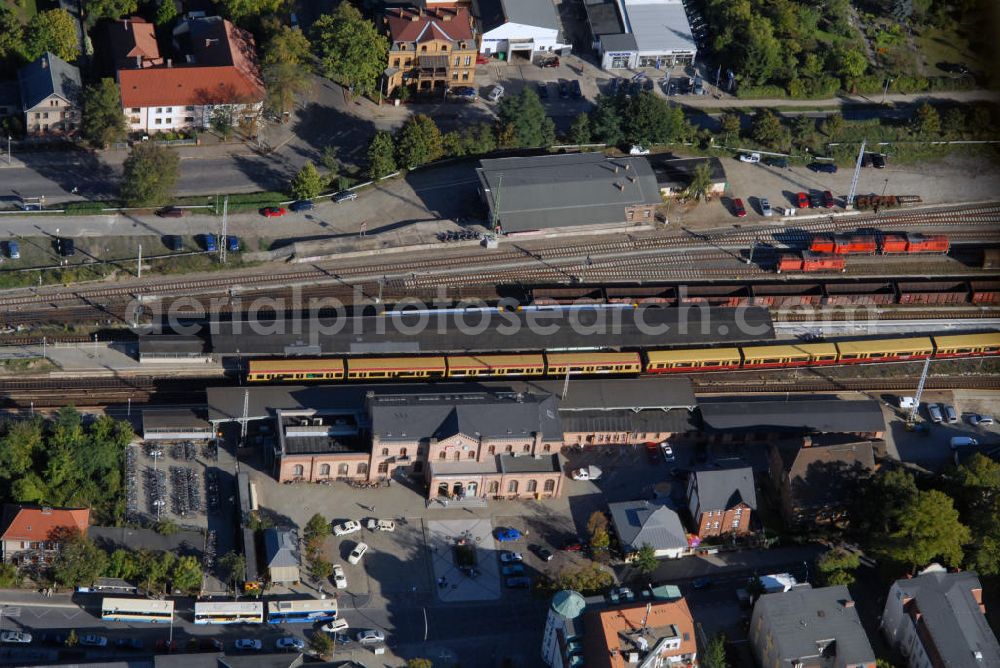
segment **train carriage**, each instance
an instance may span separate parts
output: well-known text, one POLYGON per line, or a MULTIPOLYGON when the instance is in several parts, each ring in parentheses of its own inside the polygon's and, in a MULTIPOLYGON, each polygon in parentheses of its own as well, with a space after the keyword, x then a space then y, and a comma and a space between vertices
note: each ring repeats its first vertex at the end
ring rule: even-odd
POLYGON ((451 378, 458 378, 482 376, 541 376, 545 374, 545 360, 543 355, 539 354, 532 355, 487 355, 465 356, 450 356, 446 358, 447 366, 447 376, 451 378))
POLYGON ((974 334, 933 336, 935 347, 935 358, 958 357, 976 355, 995 355, 1000 354, 1000 331, 974 334))
POLYGON ((276 360, 250 360, 249 365, 247 379, 252 382, 277 381, 343 380, 345 376, 344 361, 340 358, 328 359, 298 359, 276 360))
POLYGON ((834 343, 809 343, 803 344, 743 347, 743 368, 775 368, 791 366, 813 366, 837 363, 838 352, 834 343))
POLYGON ((808 250, 814 253, 831 253, 837 255, 854 255, 861 254, 874 255, 877 250, 877 242, 875 237, 871 235, 817 235, 812 241, 808 250))
POLYGON ((740 348, 720 348, 714 349, 667 350, 651 351, 647 352, 647 373, 665 373, 689 371, 694 369, 704 371, 732 369, 740 369, 741 361, 740 348))
POLYGON ((640 354, 635 352, 611 353, 592 352, 592 353, 546 353, 547 373, 551 375, 563 375, 567 373, 584 374, 595 374, 638 373, 642 371, 640 354))
POLYGON ((836 344, 840 354, 839 361, 843 364, 887 361, 923 359, 931 356, 934 352, 933 344, 930 337, 911 337, 905 338, 842 342, 836 344))
POLYGON ((445 357, 410 357, 360 358, 347 360, 347 379, 353 379, 424 378, 444 377, 447 372, 445 357))

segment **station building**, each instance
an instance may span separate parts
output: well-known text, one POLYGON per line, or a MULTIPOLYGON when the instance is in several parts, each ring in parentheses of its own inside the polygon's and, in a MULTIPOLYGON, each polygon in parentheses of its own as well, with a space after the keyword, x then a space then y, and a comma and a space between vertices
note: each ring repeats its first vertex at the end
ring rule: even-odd
POLYGON ((594 42, 593 46, 600 56, 601 67, 608 70, 646 68, 664 68, 692 65, 697 54, 697 48, 687 16, 684 4, 681 0, 584 0, 584 6, 594 42))

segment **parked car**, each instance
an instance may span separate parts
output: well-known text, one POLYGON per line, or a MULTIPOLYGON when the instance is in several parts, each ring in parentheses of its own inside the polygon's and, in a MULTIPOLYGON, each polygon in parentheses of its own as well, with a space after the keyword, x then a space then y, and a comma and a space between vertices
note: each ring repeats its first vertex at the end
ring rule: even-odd
POLYGON ((506 565, 501 568, 501 574, 505 576, 522 575, 526 572, 523 565, 519 563, 515 563, 513 564, 506 565))
POLYGON ((820 193, 816 192, 811 192, 809 195, 809 203, 811 208, 820 208, 822 205, 822 197, 820 193))
POLYGON ((499 558, 502 563, 511 563, 520 562, 524 559, 520 553, 511 551, 501 551, 499 554, 499 558))
POLYGON ((824 208, 833 208, 834 204, 834 199, 831 191, 826 190, 822 192, 823 204, 824 208))
POLYGON ((950 441, 950 448, 955 449, 961 447, 969 447, 978 445, 978 440, 972 437, 964 436, 959 436, 957 437, 952 437, 950 441))
POLYGON ((932 403, 927 405, 928 414, 933 422, 938 423, 943 422, 943 418, 941 409, 939 405, 934 403, 932 403))
POLYGON ((349 555, 348 560, 349 564, 355 565, 359 563, 364 555, 368 552, 369 546, 363 542, 359 542, 349 555))
POLYGON ((179 218, 184 216, 184 211, 176 207, 170 206, 158 209, 155 213, 156 216, 166 218, 179 218))
POLYGON ((631 145, 629 152, 630 155, 635 156, 649 155, 651 150, 639 144, 631 145))
POLYGON ((21 256, 18 242, 14 241, 7 241, 6 244, 6 253, 8 258, 16 260, 20 258, 21 256))
POLYGON ((270 218, 281 217, 287 214, 287 210, 283 207, 265 207, 260 210, 260 214, 265 217, 270 218))
POLYGON ((733 214, 737 217, 746 217, 747 213, 742 200, 738 198, 733 200, 733 214))
POLYGON ((990 416, 982 415, 977 415, 975 414, 969 417, 969 422, 974 425, 983 426, 994 425, 994 418, 990 416))
POLYGON ((332 201, 335 203, 339 203, 347 201, 352 201, 358 199, 358 193, 353 191, 345 190, 334 194, 332 197, 332 201))
POLYGON ((341 644, 345 644, 350 641, 349 637, 337 632, 346 630, 350 627, 348 623, 345 619, 337 619, 323 625, 319 630, 325 633, 336 634, 343 637, 345 640, 337 640, 341 644))
POLYGON ((770 204, 768 198, 760 197, 759 201, 761 212, 763 216, 768 217, 772 216, 773 212, 770 204))
POLYGON ((693 94, 698 95, 704 95, 706 91, 705 91, 702 79, 699 75, 698 77, 695 77, 692 89, 693 94))
POLYGON ((560 98, 564 99, 568 99, 570 94, 569 89, 569 84, 565 81, 559 81, 558 86, 558 93, 560 98))
POLYGON ((880 153, 872 154, 872 166, 878 169, 882 169, 886 167, 885 155, 880 153))
POLYGON ((168 235, 164 238, 164 242, 168 249, 172 251, 178 252, 183 250, 183 237, 176 235, 168 235))
POLYGON ((78 642, 80 646, 99 647, 104 647, 108 645, 108 640, 106 637, 94 634, 86 634, 79 637, 78 642))
POLYGON ((540 61, 539 65, 543 68, 554 68, 560 66, 560 60, 558 56, 554 56, 540 61))
POLYGON ((379 644, 385 642, 385 636, 383 632, 379 630, 371 629, 369 630, 365 630, 358 632, 356 637, 358 642, 363 645, 379 644))
POLYGON ((653 92, 655 85, 654 81, 650 78, 646 77, 641 79, 642 90, 646 92, 653 92))
POLYGON ((959 422, 958 416, 954 406, 950 405, 944 405, 944 412, 946 419, 949 424, 954 424, 959 422))
POLYGON ((293 202, 289 205, 289 209, 294 212, 298 212, 311 210, 315 207, 314 203, 310 200, 301 200, 293 202))
POLYGON ((334 584, 337 589, 344 589, 348 586, 346 577, 343 569, 341 565, 337 564, 333 566, 331 576, 333 580, 334 584))
POLYGON ((511 542, 519 540, 522 538, 522 534, 517 529, 500 527, 496 531, 496 539, 500 542, 511 542))
POLYGON ((59 255, 63 257, 71 257, 75 255, 75 243, 74 239, 65 237, 56 238, 56 248, 59 255))
POLYGON ((578 99, 582 97, 582 91, 581 86, 579 80, 574 79, 570 83, 570 93, 573 98, 578 99))
POLYGON ((245 639, 237 639, 234 644, 234 648, 237 650, 249 651, 247 650, 258 651, 262 649, 262 642, 257 639, 245 639))
POLYGON ((578 536, 562 541, 560 548, 561 550, 573 552, 579 552, 584 550, 584 544, 579 540, 578 536))
POLYGON ((199 649, 203 651, 223 651, 223 642, 216 638, 201 638, 198 643, 199 649))
POLYGON ((658 448, 656 443, 648 442, 645 445, 645 450, 648 462, 651 464, 656 464, 659 460, 659 453, 658 448))
POLYGON ((227 236, 227 250, 230 252, 239 252, 240 248, 240 242, 238 237, 231 235, 227 236))
POLYGON ((693 588, 698 590, 705 589, 711 586, 712 580, 708 577, 700 577, 692 580, 691 584, 693 588))
POLYGON ((140 650, 144 649, 144 644, 141 639, 134 637, 127 637, 125 638, 120 638, 115 640, 114 644, 117 648, 132 650, 140 650))
POLYGON ((781 157, 770 157, 764 159, 764 163, 769 166, 783 169, 787 169, 789 166, 788 159, 781 157))
POLYGON ((548 84, 545 82, 538 82, 536 85, 537 91, 540 99, 548 99, 549 95, 548 84))
POLYGON ((738 155, 740 162, 751 163, 760 163, 761 157, 759 153, 754 152, 752 153, 742 153, 738 155))
POLYGON ((285 636, 277 640, 274 647, 278 650, 293 650, 301 652, 305 649, 305 642, 300 638, 293 636, 285 636))
POLYGON ((466 86, 453 89, 450 89, 448 95, 457 102, 475 102, 478 98, 478 94, 474 88, 466 86))
POLYGON ((802 192, 798 192, 796 195, 796 206, 801 209, 809 208, 809 199, 806 193, 802 192))
POLYGON ((11 630, 0 632, 0 643, 19 644, 28 644, 32 642, 32 635, 29 633, 11 630))
POLYGON ((218 248, 216 236, 213 234, 206 234, 202 236, 205 250, 209 252, 216 252, 218 248))
POLYGON ((543 546, 537 544, 529 545, 529 550, 535 554, 541 561, 546 562, 551 561, 555 555, 552 552, 543 546))
POLYGON ((819 173, 828 173, 833 174, 837 172, 837 167, 835 164, 827 162, 813 162, 807 166, 809 170, 819 173))
POLYGON ((665 462, 670 462, 675 460, 675 456, 671 446, 665 443, 660 443, 660 449, 661 453, 665 462))
POLYGON ((333 527, 334 536, 344 536, 361 530, 361 524, 351 519, 333 527))
POLYGON ((505 92, 503 86, 496 84, 490 91, 487 96, 487 99, 495 103, 499 102, 503 97, 505 92))
POLYGON ((365 523, 367 530, 376 531, 395 532, 395 525, 393 521, 389 520, 378 520, 374 518, 368 518, 365 523))
POLYGON ((532 581, 530 577, 522 576, 516 576, 514 577, 509 577, 505 578, 504 583, 506 587, 514 589, 523 589, 530 588, 532 581))

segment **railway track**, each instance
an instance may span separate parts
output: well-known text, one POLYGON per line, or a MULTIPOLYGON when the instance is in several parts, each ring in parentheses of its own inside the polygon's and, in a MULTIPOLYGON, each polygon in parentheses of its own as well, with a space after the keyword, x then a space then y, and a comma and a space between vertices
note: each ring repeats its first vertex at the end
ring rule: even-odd
MULTIPOLYGON (((859 391, 870 391, 913 392, 920 378, 892 379, 811 379, 806 381, 790 379, 786 381, 767 381, 751 383, 717 380, 700 376, 691 376, 694 388, 697 393, 741 394, 752 393, 813 392, 859 391)), ((1000 378, 992 376, 951 376, 949 377, 929 377, 924 385, 925 389, 939 390, 952 389, 1000 390, 1000 378)))

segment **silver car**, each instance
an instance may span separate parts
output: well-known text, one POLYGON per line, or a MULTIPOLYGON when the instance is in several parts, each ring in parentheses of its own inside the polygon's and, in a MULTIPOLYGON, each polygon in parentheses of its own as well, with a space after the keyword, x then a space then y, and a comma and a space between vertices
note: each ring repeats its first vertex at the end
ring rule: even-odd
POLYGON ((960 422, 955 409, 952 405, 945 405, 944 410, 947 421, 950 424, 954 424, 960 422))
POLYGON ((932 403, 927 405, 928 412, 931 419, 934 423, 939 423, 943 422, 943 418, 941 409, 939 405, 934 403, 932 403))
POLYGON ((762 215, 767 217, 772 216, 773 212, 770 204, 768 198, 759 198, 759 202, 762 215))

